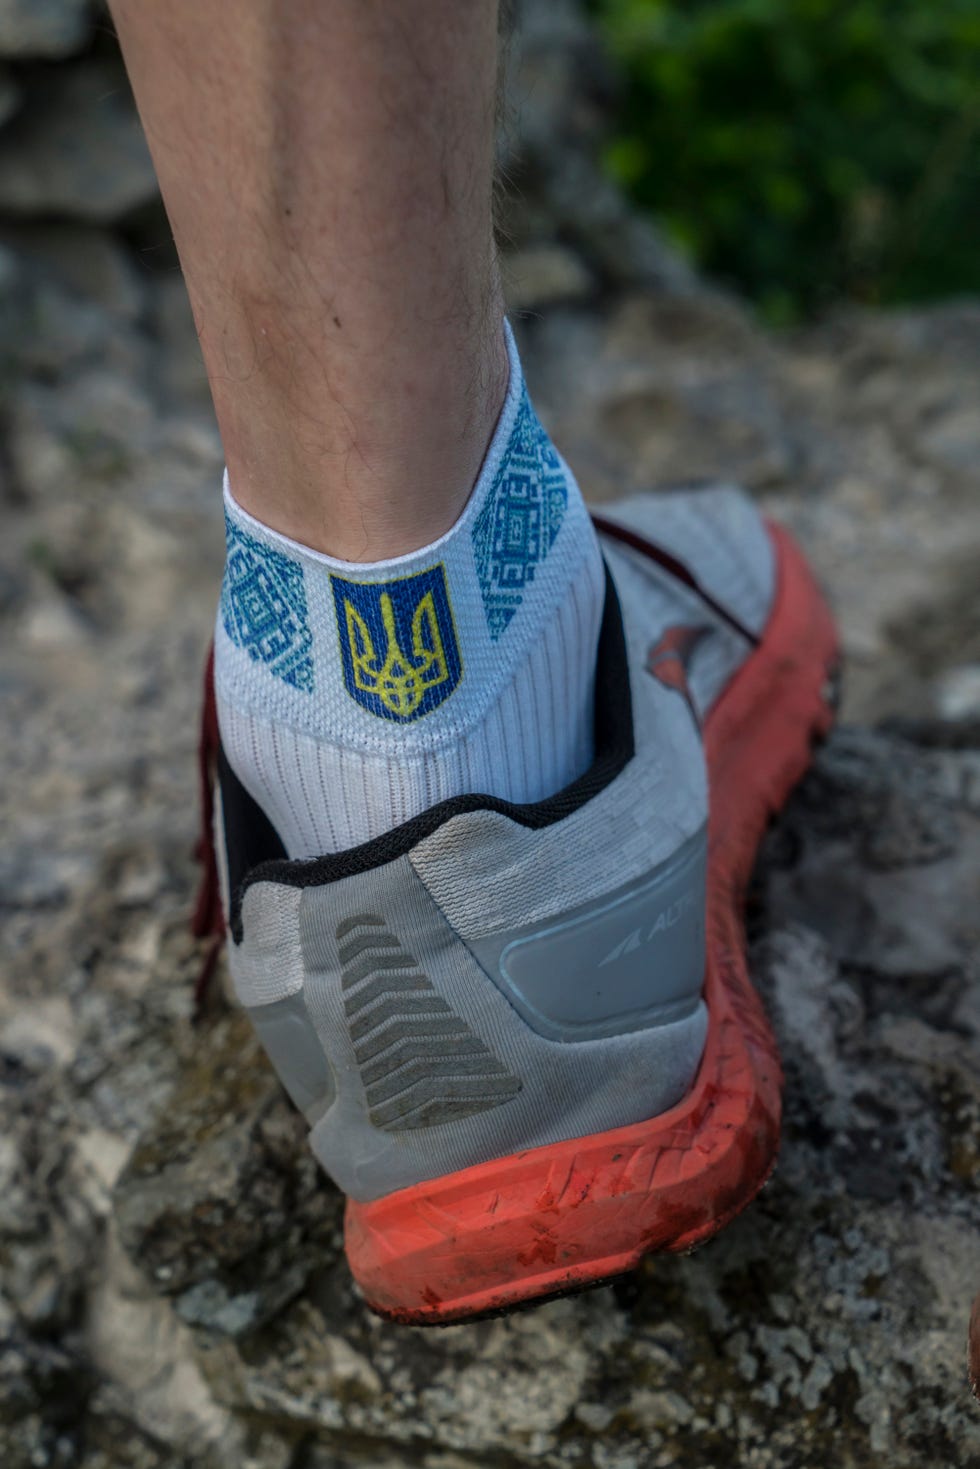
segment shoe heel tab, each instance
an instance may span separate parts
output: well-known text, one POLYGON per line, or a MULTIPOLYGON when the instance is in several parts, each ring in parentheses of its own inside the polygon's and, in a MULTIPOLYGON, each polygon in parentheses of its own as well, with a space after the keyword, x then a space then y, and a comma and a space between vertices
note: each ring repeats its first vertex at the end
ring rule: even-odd
POLYGON ((234 774, 219 746, 218 767, 225 810, 226 848, 229 854, 230 929, 236 942, 241 939, 241 902, 245 889, 255 881, 266 880, 298 887, 319 887, 368 872, 396 861, 457 816, 480 811, 497 812, 520 826, 539 830, 570 816, 613 782, 633 757, 635 749, 632 697, 623 618, 616 589, 607 565, 605 602, 598 646, 595 703, 595 752, 592 766, 577 779, 547 799, 523 805, 482 794, 464 795, 443 801, 379 837, 348 850, 311 859, 289 860, 274 828, 234 774))

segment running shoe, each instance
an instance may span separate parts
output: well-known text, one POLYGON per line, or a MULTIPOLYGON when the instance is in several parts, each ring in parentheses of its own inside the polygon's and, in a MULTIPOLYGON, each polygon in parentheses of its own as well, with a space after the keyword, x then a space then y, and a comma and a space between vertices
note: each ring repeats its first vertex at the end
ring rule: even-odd
POLYGON ((602 1282, 631 1270, 648 1251, 686 1251, 710 1238, 754 1197, 772 1170, 779 1141, 781 1072, 776 1043, 747 972, 742 903, 761 835, 809 764, 813 742, 832 724, 838 645, 832 618, 799 549, 734 487, 715 487, 624 499, 595 516, 608 575, 596 670, 594 764, 551 799, 524 806, 474 794, 445 801, 364 846, 312 860, 289 860, 274 828, 235 776, 221 750, 208 674, 202 753, 204 810, 215 835, 196 927, 227 927, 230 977, 286 1090, 309 1124, 312 1151, 347 1197, 345 1236, 350 1268, 370 1307, 409 1324, 454 1323, 602 1282))

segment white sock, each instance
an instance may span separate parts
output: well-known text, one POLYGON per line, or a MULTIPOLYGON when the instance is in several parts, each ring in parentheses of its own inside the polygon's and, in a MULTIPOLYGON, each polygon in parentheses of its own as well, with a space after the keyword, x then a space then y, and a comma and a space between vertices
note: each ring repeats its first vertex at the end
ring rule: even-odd
POLYGON ((577 484, 542 428, 528 398, 509 325, 510 382, 503 410, 475 488, 458 522, 440 540, 408 555, 370 564, 347 563, 308 549, 262 525, 235 503, 225 478, 227 560, 215 635, 215 678, 221 739, 232 769, 275 826, 291 858, 341 851, 378 836, 448 797, 478 792, 522 803, 546 799, 582 773, 592 761, 594 664, 604 596, 604 574, 596 537, 577 484))

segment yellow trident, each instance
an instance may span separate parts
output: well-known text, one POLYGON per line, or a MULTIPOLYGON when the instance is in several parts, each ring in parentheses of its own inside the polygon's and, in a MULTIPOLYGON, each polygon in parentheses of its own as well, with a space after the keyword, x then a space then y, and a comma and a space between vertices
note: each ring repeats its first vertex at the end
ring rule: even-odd
POLYGON ((412 661, 406 658, 398 643, 392 600, 388 593, 381 593, 380 609, 387 642, 384 660, 380 667, 368 626, 349 600, 344 598, 348 641, 356 688, 377 697, 387 710, 401 718, 409 718, 418 708, 427 692, 445 681, 450 675, 440 633, 432 591, 424 595, 414 612, 412 620, 412 661))

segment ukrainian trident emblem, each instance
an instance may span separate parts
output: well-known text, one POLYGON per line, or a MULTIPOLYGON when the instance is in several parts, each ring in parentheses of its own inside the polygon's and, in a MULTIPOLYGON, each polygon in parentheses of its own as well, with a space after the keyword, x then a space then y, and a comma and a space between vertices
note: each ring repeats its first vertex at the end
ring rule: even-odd
POLYGON ((363 708, 380 717, 405 724, 422 717, 447 699, 460 681, 462 664, 448 593, 444 568, 441 564, 407 578, 384 583, 357 583, 331 575, 346 690, 363 708))

